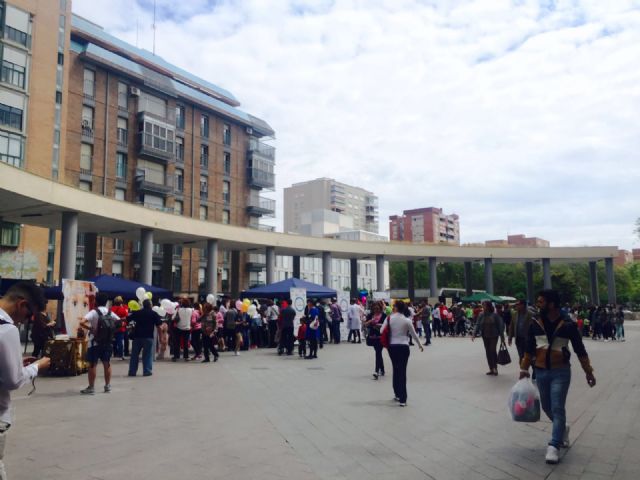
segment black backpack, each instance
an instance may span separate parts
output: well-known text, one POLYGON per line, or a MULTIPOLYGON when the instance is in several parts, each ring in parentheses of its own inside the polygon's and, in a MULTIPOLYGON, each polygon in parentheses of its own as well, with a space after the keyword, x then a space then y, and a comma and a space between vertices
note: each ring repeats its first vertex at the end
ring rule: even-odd
POLYGON ((98 315, 97 329, 94 338, 94 342, 97 346, 104 347, 111 347, 114 339, 117 327, 115 319, 111 315, 111 311, 104 315, 99 308, 95 308, 98 315))

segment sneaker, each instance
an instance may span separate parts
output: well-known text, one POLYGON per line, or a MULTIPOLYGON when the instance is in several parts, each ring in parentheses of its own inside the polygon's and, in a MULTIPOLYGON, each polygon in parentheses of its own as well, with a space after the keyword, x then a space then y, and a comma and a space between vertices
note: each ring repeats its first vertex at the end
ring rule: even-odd
POLYGON ((235 356, 240 356, 240 352, 236 351, 234 353, 235 356))
POLYGON ((385 372, 381 370, 380 372, 379 370, 379 376, 385 376, 385 372))
POLYGON ((104 389, 104 393, 111 393, 111 385, 109 384, 105 384, 104 389))
POLYGON ((406 402, 400 402, 399 405, 401 407, 406 407, 407 403, 406 405, 406 402))
POLYGON ((209 363, 210 361, 209 359, 205 359, 200 362, 202 363, 209 363))
POLYGON ((398 402, 401 400, 397 397, 395 397, 392 399, 396 402, 398 402))
POLYGON ((549 445, 547 449, 547 454, 546 452, 545 460, 547 464, 557 464, 559 459, 558 454, 558 450, 556 447, 549 445))
POLYGON ((373 373, 373 378, 374 380, 378 380, 378 373, 376 372, 373 373))
POLYGON ((569 431, 570 433, 570 426, 566 424, 562 444, 559 446, 562 448, 569 448, 570 444, 569 431))
POLYGON ((86 388, 80 391, 81 394, 90 395, 94 395, 95 393, 94 387, 89 386, 89 387, 86 388))

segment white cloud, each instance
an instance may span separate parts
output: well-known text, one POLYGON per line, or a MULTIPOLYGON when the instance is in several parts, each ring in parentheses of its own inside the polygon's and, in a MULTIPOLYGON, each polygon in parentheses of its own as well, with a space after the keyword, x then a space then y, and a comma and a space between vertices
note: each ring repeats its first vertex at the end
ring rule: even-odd
MULTIPOLYGON (((640 215, 637 181, 640 177, 638 112, 640 105, 640 12, 632 2, 564 1, 378 1, 182 1, 180 15, 168 15, 175 2, 160 0, 156 51, 167 60, 233 92, 247 111, 265 119, 276 129, 278 200, 283 186, 316 177, 329 176, 373 190, 380 196, 382 234, 389 216, 410 208, 435 205, 460 215, 463 241, 479 241, 517 232, 547 238, 555 245, 615 244, 628 248, 639 245, 632 232, 634 220, 640 215)), ((151 11, 124 0, 74 0, 74 10, 135 45, 137 20, 139 46, 151 49, 151 11)))

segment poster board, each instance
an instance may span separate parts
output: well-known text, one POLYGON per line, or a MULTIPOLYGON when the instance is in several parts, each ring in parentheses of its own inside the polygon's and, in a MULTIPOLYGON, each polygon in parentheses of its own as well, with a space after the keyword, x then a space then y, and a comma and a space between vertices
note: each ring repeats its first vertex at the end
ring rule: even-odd
POLYGON ((95 297, 97 292, 97 288, 93 282, 78 280, 62 279, 63 304, 62 308, 65 324, 65 328, 67 335, 71 338, 76 338, 80 322, 89 311, 95 308, 95 297))
POLYGON ((350 292, 346 291, 337 291, 337 303, 340 309, 342 316, 343 321, 340 325, 341 335, 341 340, 346 340, 348 336, 349 331, 348 326, 348 309, 350 305, 350 292))
POLYGON ((307 302, 306 289, 302 288, 290 288, 290 297, 292 302, 292 306, 296 313, 294 324, 294 336, 297 332, 298 328, 300 324, 300 319, 304 316, 304 312, 307 302))

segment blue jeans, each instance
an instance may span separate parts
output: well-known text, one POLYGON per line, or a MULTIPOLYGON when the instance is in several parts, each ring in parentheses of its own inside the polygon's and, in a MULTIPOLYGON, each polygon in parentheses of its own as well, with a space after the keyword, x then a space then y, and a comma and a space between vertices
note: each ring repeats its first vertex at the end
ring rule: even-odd
POLYGON ((540 394, 541 406, 545 413, 553 423, 552 432, 552 436, 549 445, 559 448, 562 444, 566 426, 566 414, 565 405, 571 379, 571 371, 570 367, 561 367, 563 368, 547 369, 535 368, 536 382, 540 394))
POLYGON ((619 340, 623 338, 624 338, 624 331, 623 324, 620 324, 616 325, 616 338, 619 340))
POLYGON ((150 375, 152 372, 153 356, 154 353, 153 348, 153 338, 138 338, 133 339, 132 346, 129 369, 129 375, 133 376, 137 374, 139 358, 140 353, 142 350, 143 375, 150 375))
POLYGON ((116 332, 114 342, 114 356, 120 358, 124 356, 124 339, 125 333, 123 332, 116 332))

